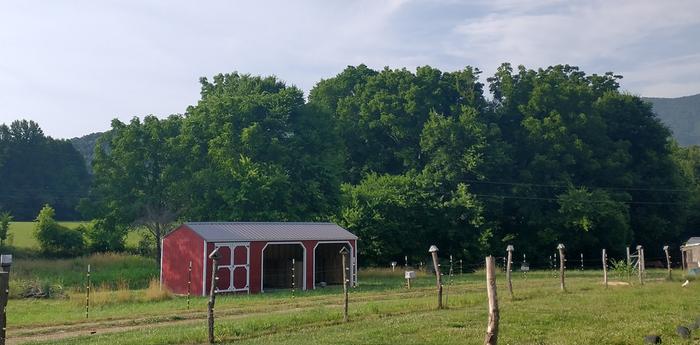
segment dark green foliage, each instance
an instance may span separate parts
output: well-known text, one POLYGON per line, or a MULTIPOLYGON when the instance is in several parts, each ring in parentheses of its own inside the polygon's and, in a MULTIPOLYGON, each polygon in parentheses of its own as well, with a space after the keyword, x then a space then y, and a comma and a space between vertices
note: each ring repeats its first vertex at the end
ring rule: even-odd
POLYGON ((16 220, 31 220, 46 202, 55 206, 57 216, 62 220, 78 219, 78 215, 75 209, 78 202, 87 192, 89 185, 89 177, 82 158, 69 141, 53 139, 44 135, 38 124, 32 121, 18 120, 8 125, 0 124, 0 208, 10 211, 16 220))
POLYGON ((125 240, 128 232, 128 228, 121 224, 117 224, 114 220, 107 218, 100 219, 97 219, 88 225, 86 226, 81 226, 78 230, 85 234, 88 248, 90 252, 122 252, 125 248, 125 240))
POLYGON ((202 78, 202 98, 197 105, 189 108, 183 122, 182 132, 178 139, 184 163, 181 169, 191 176, 182 181, 180 198, 186 202, 185 215, 188 219, 211 220, 309 220, 325 218, 337 210, 342 163, 341 148, 330 116, 319 106, 305 104, 302 92, 294 87, 289 87, 272 77, 264 78, 235 74, 216 75, 212 82, 202 78))
POLYGON ((39 213, 36 219, 37 223, 35 233, 37 239, 40 245, 41 250, 45 255, 59 257, 72 257, 84 254, 85 245, 82 232, 78 230, 70 229, 60 225, 54 219, 55 213, 54 209, 46 204, 39 213))
POLYGON ((9 227, 10 223, 11 222, 13 218, 10 212, 2 212, 0 209, 0 246, 4 245, 5 241, 7 240, 9 227))
POLYGON ((676 98, 643 98, 653 104, 653 109, 663 123, 669 127, 678 143, 683 146, 700 145, 700 94, 676 98))

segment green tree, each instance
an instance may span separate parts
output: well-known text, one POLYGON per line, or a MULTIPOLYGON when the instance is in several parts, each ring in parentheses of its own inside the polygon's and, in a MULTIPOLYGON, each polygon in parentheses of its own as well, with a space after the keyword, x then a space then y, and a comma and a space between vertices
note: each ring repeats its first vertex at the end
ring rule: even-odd
POLYGON ((179 201, 176 190, 182 175, 182 162, 175 148, 175 140, 179 133, 182 120, 181 116, 171 116, 166 119, 161 120, 153 116, 146 116, 142 122, 136 117, 126 124, 118 120, 112 120, 112 129, 98 140, 93 163, 94 181, 90 196, 82 204, 82 208, 86 215, 96 218, 96 222, 88 233, 95 250, 117 250, 122 248, 126 229, 144 226, 153 236, 157 248, 156 255, 159 263, 161 239, 170 229, 180 212, 179 201))
POLYGON ((303 220, 324 219, 337 210, 342 162, 342 148, 336 135, 332 120, 321 107, 305 104, 302 92, 295 87, 289 87, 272 77, 262 78, 234 73, 214 76, 213 81, 202 79, 202 98, 197 105, 188 109, 178 143, 185 157, 183 169, 191 178, 184 180, 180 190, 187 205, 185 215, 188 219, 263 220, 303 220))
POLYGON ((55 210, 47 204, 40 211, 36 219, 35 235, 38 241, 42 251, 45 255, 63 257, 72 257, 84 254, 84 241, 83 234, 79 231, 67 228, 57 223, 54 218, 55 214, 55 210))
POLYGON ((69 141, 55 139, 45 136, 38 124, 32 121, 18 120, 8 125, 0 124, 0 208, 10 211, 17 220, 31 220, 39 209, 47 202, 56 207, 57 216, 64 220, 78 218, 76 207, 80 198, 86 194, 89 186, 89 177, 82 158, 69 141))
POLYGON ((4 211, 6 212, 0 212, 0 246, 3 246, 5 241, 7 240, 10 222, 11 222, 13 218, 10 212, 4 211))

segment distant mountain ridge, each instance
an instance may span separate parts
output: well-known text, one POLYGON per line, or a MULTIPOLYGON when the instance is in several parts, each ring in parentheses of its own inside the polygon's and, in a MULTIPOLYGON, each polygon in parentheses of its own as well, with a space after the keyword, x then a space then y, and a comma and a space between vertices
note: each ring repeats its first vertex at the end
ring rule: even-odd
POLYGON ((70 141, 78 152, 82 155, 86 163, 88 172, 92 173, 92 163, 94 156, 94 150, 97 140, 106 132, 96 132, 81 137, 77 137, 70 139, 70 141))
POLYGON ((678 142, 682 146, 700 145, 700 94, 675 98, 661 98, 645 97, 644 99, 653 104, 653 109, 663 123, 667 125, 672 131, 674 137, 678 142))

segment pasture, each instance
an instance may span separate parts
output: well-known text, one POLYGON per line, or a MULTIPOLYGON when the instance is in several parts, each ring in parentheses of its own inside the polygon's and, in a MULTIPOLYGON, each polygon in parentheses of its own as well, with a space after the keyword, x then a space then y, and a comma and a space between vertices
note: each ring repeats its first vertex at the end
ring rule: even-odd
MULTIPOLYGON (((39 245, 34 235, 36 223, 34 222, 11 222, 8 232, 8 239, 6 245, 21 250, 39 250, 39 245)), ((145 230, 138 230, 136 231, 130 232, 126 239, 126 245, 134 247, 144 235, 145 230)), ((75 228, 87 222, 60 222, 58 223, 69 228, 75 228)))
MULTIPOLYGON (((480 271, 444 279, 446 309, 437 311, 433 276, 421 272, 410 290, 404 287, 403 272, 380 269, 360 269, 359 286, 350 291, 350 323, 342 323, 342 297, 337 286, 306 292, 279 292, 254 295, 221 295, 217 300, 216 338, 220 344, 482 344, 487 318, 487 304, 484 273, 480 271)), ((696 280, 683 289, 680 281, 665 281, 663 270, 648 270, 649 279, 643 287, 632 280, 632 285, 612 285, 606 289, 601 282, 601 272, 569 270, 567 274, 567 292, 560 292, 558 280, 552 271, 535 271, 527 275, 513 274, 515 298, 508 297, 503 272, 497 276, 501 317, 499 341, 504 344, 641 344, 643 335, 656 334, 663 336, 663 344, 688 344, 674 334, 676 326, 690 324, 699 316, 700 285, 696 280)), ((153 287, 144 290, 105 289, 96 293, 89 320, 84 319, 84 293, 74 291, 62 298, 46 300, 12 299, 8 306, 8 344, 206 344, 206 298, 193 297, 188 311, 186 298, 160 294, 153 287)), ((611 273, 612 282, 620 279, 611 273)), ((676 279, 682 274, 675 272, 676 279)))

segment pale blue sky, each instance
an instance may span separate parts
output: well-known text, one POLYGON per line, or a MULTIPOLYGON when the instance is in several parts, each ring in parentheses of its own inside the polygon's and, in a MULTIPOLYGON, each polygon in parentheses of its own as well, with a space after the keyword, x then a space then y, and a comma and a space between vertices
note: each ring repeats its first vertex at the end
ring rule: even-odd
POLYGON ((129 0, 39 1, 25 0, 0 2, 0 123, 22 118, 37 120, 48 135, 66 138, 108 129, 111 118, 127 119, 148 114, 162 116, 182 112, 199 98, 198 77, 233 71, 255 74, 274 75, 307 91, 320 79, 332 77, 348 65, 365 63, 374 68, 430 65, 449 71, 469 65, 482 69, 484 81, 502 61, 534 68, 560 63, 577 65, 590 74, 611 71, 624 75, 623 89, 644 96, 674 97, 700 93, 700 0, 676 1, 641 0, 627 1, 495 0, 458 1, 454 0, 274 1, 165 1, 129 0))

